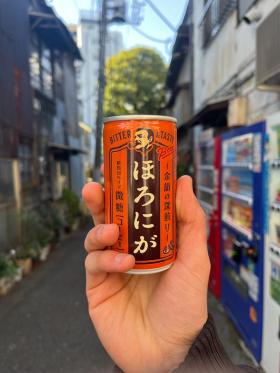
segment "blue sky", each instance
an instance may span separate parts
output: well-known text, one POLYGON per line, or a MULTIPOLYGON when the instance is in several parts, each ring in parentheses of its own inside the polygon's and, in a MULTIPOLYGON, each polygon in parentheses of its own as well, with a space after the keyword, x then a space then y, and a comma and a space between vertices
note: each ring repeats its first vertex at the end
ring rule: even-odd
MULTIPOLYGON (((147 46, 157 49, 168 63, 171 54, 172 42, 168 48, 163 44, 153 42, 138 34, 131 26, 125 25, 121 25, 119 26, 109 26, 114 29, 118 29, 122 31, 124 39, 125 48, 130 48, 134 46, 147 46)), ((98 0, 49 0, 48 3, 54 7, 58 15, 67 23, 77 23, 79 16, 79 9, 90 9, 92 2, 96 2, 98 0)), ((146 3, 144 10, 144 19, 139 28, 146 33, 156 38, 164 40, 171 37, 174 42, 174 37, 176 36, 173 31, 168 28, 146 3)), ((187 0, 153 0, 153 2, 175 27, 177 28, 183 17, 186 8, 187 0)))

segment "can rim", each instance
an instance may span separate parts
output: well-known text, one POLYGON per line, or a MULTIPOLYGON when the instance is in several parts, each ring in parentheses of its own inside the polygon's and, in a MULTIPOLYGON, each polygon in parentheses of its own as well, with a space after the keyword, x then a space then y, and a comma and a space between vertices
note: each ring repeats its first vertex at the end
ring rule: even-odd
POLYGON ((126 272, 127 274, 140 275, 147 275, 161 272, 166 270, 170 268, 173 264, 173 262, 169 264, 168 265, 156 268, 148 269, 133 269, 126 272))
POLYGON ((153 115, 122 115, 120 116, 113 116, 104 118, 104 124, 108 123, 109 122, 115 121, 134 120, 156 120, 167 121, 177 123, 177 119, 173 117, 169 116, 153 115))

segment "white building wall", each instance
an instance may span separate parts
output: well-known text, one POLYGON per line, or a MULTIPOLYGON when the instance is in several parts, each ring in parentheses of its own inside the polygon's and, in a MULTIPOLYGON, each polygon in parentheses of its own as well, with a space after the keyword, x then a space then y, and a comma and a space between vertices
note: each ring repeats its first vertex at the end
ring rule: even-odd
MULTIPOLYGON (((77 42, 84 60, 80 70, 80 81, 78 81, 80 106, 80 119, 92 128, 92 134, 90 137, 90 151, 87 157, 87 167, 91 169, 94 163, 95 156, 96 140, 95 136, 96 130, 96 122, 98 98, 98 81, 99 59, 99 30, 98 25, 95 21, 86 20, 82 18, 78 26, 77 35, 77 42)), ((116 54, 123 49, 123 45, 122 34, 117 31, 108 31, 106 45, 106 59, 116 54)))
MULTIPOLYGON (((243 21, 238 24, 237 17, 237 11, 233 12, 216 35, 203 50, 202 46, 202 29, 200 24, 203 6, 203 0, 195 0, 194 5, 194 107, 196 112, 203 107, 207 102, 216 100, 227 96, 232 97, 237 95, 246 96, 248 100, 248 108, 247 123, 252 123, 264 118, 269 114, 280 109, 280 97, 279 93, 267 92, 261 92, 256 89, 255 73, 256 45, 256 30, 259 23, 247 24, 243 21)), ((260 22, 279 4, 279 0, 259 0, 254 7, 261 11, 262 15, 260 22)))

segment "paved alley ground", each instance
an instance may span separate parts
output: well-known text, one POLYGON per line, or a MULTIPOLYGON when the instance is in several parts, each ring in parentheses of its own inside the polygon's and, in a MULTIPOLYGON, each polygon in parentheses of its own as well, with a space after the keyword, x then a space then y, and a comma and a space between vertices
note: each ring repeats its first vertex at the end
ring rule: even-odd
POLYGON ((87 314, 87 306, 84 291, 84 253, 83 244, 86 232, 77 232, 68 237, 57 250, 53 253, 45 264, 39 266, 6 297, 0 300, 0 373, 9 373, 108 373, 113 371, 113 364, 99 342, 87 314))
MULTIPOLYGON (((23 281, 15 287, 7 297, 0 299, 0 373, 110 373, 114 371, 113 363, 108 356, 99 342, 87 314, 87 306, 84 294, 84 255, 83 243, 85 234, 83 230, 70 235, 52 255, 45 264, 39 266, 23 281)), ((235 362, 244 363, 252 363, 249 357, 244 353, 239 344, 239 338, 225 314, 214 298, 209 297, 210 311, 214 315, 223 344, 235 362)))

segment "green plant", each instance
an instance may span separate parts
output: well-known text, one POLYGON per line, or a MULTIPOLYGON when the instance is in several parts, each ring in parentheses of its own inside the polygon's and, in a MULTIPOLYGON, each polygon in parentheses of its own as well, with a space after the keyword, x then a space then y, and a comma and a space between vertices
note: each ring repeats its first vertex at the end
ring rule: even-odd
POLYGON ((39 246, 42 248, 49 244, 52 240, 53 236, 53 233, 47 225, 45 225, 43 221, 40 221, 37 227, 37 238, 39 246))
POLYGON ((38 244, 39 243, 33 243, 33 244, 29 246, 27 245, 20 248, 16 253, 16 259, 20 260, 29 259, 29 258, 34 259, 38 258, 40 252, 40 248, 38 244))
POLYGON ((40 215, 36 211, 32 210, 24 210, 21 215, 21 233, 22 231, 21 240, 21 248, 17 254, 17 258, 29 258, 27 257, 36 258, 39 256, 41 248, 47 245, 51 241, 53 234, 45 223, 40 215))
POLYGON ((81 215, 80 208, 80 201, 77 195, 72 191, 68 189, 64 189, 63 192, 62 196, 61 201, 64 206, 65 210, 65 215, 66 223, 68 226, 72 226, 75 222, 77 218, 81 215))
POLYGON ((16 274, 18 266, 17 268, 17 266, 11 259, 4 255, 0 255, 0 278, 8 277, 12 277, 16 274))
POLYGON ((48 228, 50 230, 54 232, 58 232, 62 227, 63 229, 63 220, 60 212, 58 207, 50 203, 40 207, 39 212, 41 219, 48 228))

